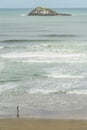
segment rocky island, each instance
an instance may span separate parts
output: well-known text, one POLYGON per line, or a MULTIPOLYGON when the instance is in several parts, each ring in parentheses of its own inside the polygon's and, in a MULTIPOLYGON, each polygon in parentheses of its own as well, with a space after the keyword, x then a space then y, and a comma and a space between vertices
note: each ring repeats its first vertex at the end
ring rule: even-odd
POLYGON ((57 13, 57 12, 53 10, 48 8, 38 7, 36 8, 29 13, 28 16, 61 16, 59 15, 64 16, 71 16, 71 14, 65 14, 57 13))

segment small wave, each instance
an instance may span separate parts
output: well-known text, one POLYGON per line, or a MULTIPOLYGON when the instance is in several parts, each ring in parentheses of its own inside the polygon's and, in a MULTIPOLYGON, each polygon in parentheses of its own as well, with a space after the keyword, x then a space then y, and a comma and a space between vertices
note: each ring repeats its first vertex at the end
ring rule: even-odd
POLYGON ((62 75, 52 74, 50 74, 46 76, 50 77, 55 78, 83 78, 87 76, 79 75, 62 75))
POLYGON ((12 45, 8 46, 4 46, 3 49, 8 49, 13 48, 17 49, 15 48, 23 48, 23 49, 28 47, 26 46, 13 45, 11 46, 12 45))
POLYGON ((31 76, 36 77, 40 77, 47 78, 47 76, 46 75, 38 74, 34 74, 31 76))
POLYGON ((76 61, 71 60, 73 61, 70 60, 66 60, 65 61, 63 60, 59 60, 61 61, 57 60, 53 59, 55 60, 39 60, 35 59, 37 60, 33 59, 30 60, 26 59, 22 59, 24 60, 12 61, 12 63, 24 63, 22 64, 27 63, 49 63, 47 64, 52 63, 81 63, 82 64, 87 63, 87 60, 81 61, 77 61, 79 60, 76 61))
POLYGON ((10 43, 19 42, 27 42, 31 40, 20 40, 14 39, 12 40, 5 40, 1 42, 5 42, 10 43))
POLYGON ((10 40, 4 40, 1 42, 9 43, 22 42, 52 42, 57 40, 42 40, 44 39, 40 40, 30 40, 18 39, 12 39, 10 40))
POLYGON ((77 37, 77 35, 61 35, 53 34, 51 35, 43 35, 41 36, 53 37, 77 37))
POLYGON ((43 94, 51 94, 62 93, 66 93, 66 91, 62 90, 64 91, 60 90, 51 90, 39 89, 32 89, 28 91, 28 93, 33 94, 38 94, 36 93, 43 94))
POLYGON ((76 94, 87 95, 87 90, 70 90, 72 91, 68 91, 67 94, 76 94))
POLYGON ((0 83, 4 83, 13 82, 21 81, 18 79, 7 80, 9 79, 5 80, 0 80, 0 83))
POLYGON ((24 14, 21 14, 22 17, 23 15, 23 17, 28 15, 24 14))
MULTIPOLYGON (((45 52, 29 52, 19 53, 13 52, 15 53, 10 53, 2 54, 1 57, 4 58, 35 58, 34 60, 39 60, 37 59, 36 58, 40 58, 38 59, 42 61, 45 60, 47 60, 47 58, 52 58, 52 60, 55 60, 53 58, 75 58, 79 57, 77 58, 82 57, 85 55, 83 54, 60 54, 48 52, 49 53, 45 52)), ((29 60, 30 60, 31 59, 29 59, 29 60)))
POLYGON ((87 90, 52 90, 48 89, 50 90, 42 89, 33 89, 26 91, 30 94, 76 94, 87 95, 87 90))

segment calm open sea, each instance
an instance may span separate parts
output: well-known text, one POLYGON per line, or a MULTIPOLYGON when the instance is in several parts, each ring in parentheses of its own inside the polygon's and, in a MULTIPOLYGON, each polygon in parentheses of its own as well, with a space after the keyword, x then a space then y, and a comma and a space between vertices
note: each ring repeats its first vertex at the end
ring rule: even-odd
POLYGON ((58 12, 63 13, 69 13, 73 16, 44 16, 26 16, 32 9, 0 9, 0 116, 13 115, 16 113, 16 106, 19 105, 21 110, 21 114, 28 115, 26 114, 30 109, 37 110, 42 110, 41 112, 45 110, 50 111, 58 110, 63 112, 68 111, 69 113, 73 111, 77 111, 80 109, 86 109, 87 105, 87 9, 54 9, 58 12))

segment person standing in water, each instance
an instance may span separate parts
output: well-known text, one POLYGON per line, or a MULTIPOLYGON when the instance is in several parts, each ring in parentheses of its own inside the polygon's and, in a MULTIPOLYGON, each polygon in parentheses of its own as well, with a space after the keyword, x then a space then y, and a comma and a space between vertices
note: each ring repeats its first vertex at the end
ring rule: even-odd
POLYGON ((17 118, 19 118, 19 106, 17 106, 17 118))

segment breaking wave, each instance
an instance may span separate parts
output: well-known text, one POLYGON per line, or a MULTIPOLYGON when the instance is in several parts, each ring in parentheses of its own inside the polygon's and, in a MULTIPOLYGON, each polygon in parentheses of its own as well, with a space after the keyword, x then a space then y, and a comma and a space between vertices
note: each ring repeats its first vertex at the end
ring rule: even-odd
POLYGON ((9 84, 4 84, 0 85, 0 93, 1 93, 8 90, 16 87, 16 85, 12 83, 7 83, 9 84))
POLYGON ((81 75, 60 75, 54 74, 56 75, 50 74, 49 73, 48 77, 59 78, 69 78, 67 79, 72 78, 76 78, 74 79, 79 78, 83 78, 87 76, 81 75))
POLYGON ((83 95, 87 95, 87 90, 52 90, 38 89, 32 89, 27 91, 29 92, 27 93, 32 94, 38 94, 36 93, 41 94, 75 94, 78 95, 76 94, 81 95, 79 94, 83 95))
MULTIPOLYGON (((84 54, 80 53, 76 54, 60 54, 48 52, 49 53, 45 52, 22 52, 24 53, 20 52, 22 53, 14 52, 13 53, 9 53, 3 54, 0 56, 4 58, 39 58, 40 61, 40 59, 43 60, 47 60, 48 58, 52 58, 53 61, 53 58, 76 58, 83 57, 84 58, 85 57, 84 54)), ((35 59, 37 60, 39 59, 35 59)), ((30 60, 31 59, 29 59, 29 60, 30 60)))

